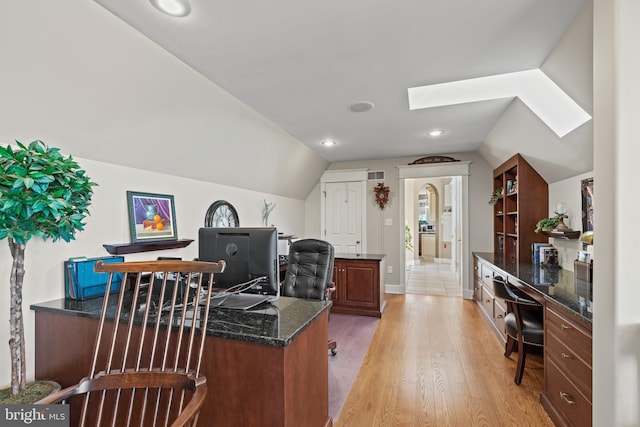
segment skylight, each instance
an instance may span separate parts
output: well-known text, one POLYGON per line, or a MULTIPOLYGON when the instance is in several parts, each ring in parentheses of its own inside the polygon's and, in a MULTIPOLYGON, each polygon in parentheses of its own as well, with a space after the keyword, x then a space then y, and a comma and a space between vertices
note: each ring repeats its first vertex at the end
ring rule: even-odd
POLYGON ((548 77, 539 69, 533 69, 524 71, 431 85, 409 88, 408 93, 410 110, 443 106, 513 97, 517 97, 560 137, 564 136, 589 120, 591 116, 587 113, 548 77))

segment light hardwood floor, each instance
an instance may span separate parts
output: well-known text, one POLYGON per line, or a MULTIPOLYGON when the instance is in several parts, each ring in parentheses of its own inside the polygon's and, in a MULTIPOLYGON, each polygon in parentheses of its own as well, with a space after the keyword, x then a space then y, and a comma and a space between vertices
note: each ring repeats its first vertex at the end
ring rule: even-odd
POLYGON ((335 427, 460 426, 553 426, 551 421, 538 401, 543 385, 543 370, 542 357, 537 355, 528 356, 524 377, 520 387, 513 380, 517 355, 513 354, 509 360, 503 356, 504 348, 481 316, 474 302, 457 298, 419 295, 387 295, 387 306, 372 342, 340 415, 334 423, 335 427))

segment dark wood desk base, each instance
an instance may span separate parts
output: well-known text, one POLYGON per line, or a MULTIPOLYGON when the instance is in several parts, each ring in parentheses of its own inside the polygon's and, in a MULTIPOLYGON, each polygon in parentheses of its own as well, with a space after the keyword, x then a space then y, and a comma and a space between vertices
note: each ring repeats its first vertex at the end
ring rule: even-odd
MULTIPOLYGON (((202 371, 207 378, 208 386, 207 400, 200 414, 199 425, 232 427, 267 426, 297 427, 304 426, 332 427, 332 420, 328 413, 328 365, 326 344, 328 337, 328 311, 324 312, 287 346, 281 347, 215 337, 207 337, 204 351, 202 371)), ((37 379, 54 379, 64 387, 74 384, 89 372, 90 353, 97 328, 97 320, 45 311, 35 311, 35 339, 36 343, 35 372, 37 379)))

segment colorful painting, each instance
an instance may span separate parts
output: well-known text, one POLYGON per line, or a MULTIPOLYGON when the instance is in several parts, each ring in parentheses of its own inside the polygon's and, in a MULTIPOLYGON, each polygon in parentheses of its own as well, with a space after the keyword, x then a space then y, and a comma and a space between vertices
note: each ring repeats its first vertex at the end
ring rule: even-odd
POLYGON ((175 217, 175 210, 174 199, 172 195, 167 195, 127 191, 127 196, 129 216, 131 239, 132 243, 150 241, 177 240, 177 231, 175 217))

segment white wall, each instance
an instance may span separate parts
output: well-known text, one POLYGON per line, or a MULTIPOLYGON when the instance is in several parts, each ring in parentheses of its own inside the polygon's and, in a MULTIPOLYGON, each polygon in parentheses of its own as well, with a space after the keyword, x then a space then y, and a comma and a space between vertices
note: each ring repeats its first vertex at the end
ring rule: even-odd
MULTIPOLYGON (((82 256, 92 257, 109 255, 101 244, 130 242, 126 191, 131 190, 174 195, 178 237, 196 240, 185 249, 157 251, 126 255, 125 260, 130 261, 154 259, 159 256, 179 256, 185 259, 193 259, 198 255, 197 231, 203 224, 206 211, 211 203, 220 199, 227 200, 237 209, 241 226, 262 226, 260 206, 264 199, 276 204, 269 221, 286 234, 304 234, 304 201, 216 184, 150 172, 83 159, 76 158, 81 167, 86 170, 89 177, 100 186, 95 187, 93 199, 85 230, 77 235, 77 239, 69 243, 45 241, 37 237, 28 242, 25 253, 25 271, 23 304, 27 349, 28 377, 34 378, 34 315, 29 308, 30 304, 64 297, 63 261, 69 257, 82 256)), ((0 283, 4 284, 0 307, 0 318, 9 320, 8 294, 8 285, 12 259, 8 247, 7 239, 0 242, 0 283)), ((0 386, 10 384, 10 364, 8 327, 0 327, 0 386)), ((91 345, 94 343, 78 343, 78 345, 91 345)))
POLYGON ((15 2, 4 2, 0 22, 0 56, 3 66, 0 72, 0 143, 11 143, 17 139, 23 142, 40 139, 76 156, 237 187, 302 199, 306 197, 329 163, 308 147, 230 95, 93 1, 67 0, 61 3, 47 0, 22 0, 15 2))
POLYGON ((594 192, 596 197, 594 244, 597 260, 594 264, 594 309, 593 382, 594 426, 630 427, 640 425, 640 313, 638 306, 640 291, 638 283, 638 240, 636 234, 640 204, 636 188, 640 178, 638 163, 640 156, 640 128, 637 121, 640 116, 640 57, 637 52, 640 38, 640 3, 636 0, 594 0, 594 192))
MULTIPOLYGON (((581 180, 589 178, 593 178, 593 171, 579 175, 549 185, 549 217, 555 216, 553 209, 553 203, 566 203, 568 218, 563 219, 565 224, 574 230, 582 231, 582 213, 581 180)), ((576 252, 582 248, 581 240, 577 239, 567 240, 562 239, 550 238, 549 242, 557 248, 559 253, 559 260, 563 268, 572 271, 574 270, 573 262, 576 258, 576 252)), ((597 195, 594 195, 595 203, 597 203, 597 195)))
MULTIPOLYGON (((589 121, 565 136, 561 139, 518 99, 515 99, 498 121, 485 140, 478 153, 490 164, 498 166, 518 151, 549 184, 593 169, 593 120, 589 121), (561 167, 543 160, 551 152, 559 159, 564 159, 561 167), (540 155, 541 151, 546 152, 545 156, 540 155)), ((593 9, 589 2, 540 68, 588 113, 593 115, 593 9)))
MULTIPOLYGON (((400 263, 401 250, 404 251, 404 235, 400 235, 400 224, 404 224, 405 219, 400 217, 399 192, 399 172, 397 166, 408 164, 423 156, 401 158, 331 163, 329 170, 367 168, 373 171, 385 171, 384 184, 390 188, 390 200, 383 211, 375 204, 373 189, 378 182, 377 180, 370 181, 367 186, 367 245, 366 252, 386 254, 386 266, 392 266, 393 273, 387 273, 385 279, 387 285, 400 285, 400 268, 405 268, 400 263), (385 218, 391 218, 392 226, 383 226, 385 218)), ((469 226, 469 243, 470 251, 493 251, 492 229, 486 225, 492 223, 492 209, 488 202, 492 189, 492 168, 476 153, 442 153, 463 161, 470 161, 469 194, 470 213, 469 226)), ((311 231, 311 224, 320 224, 320 211, 307 209, 306 216, 307 231, 311 231)), ((311 192, 306 201, 306 207, 319 205, 320 190, 311 192)))

